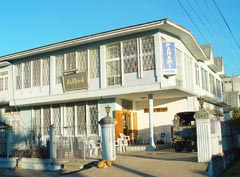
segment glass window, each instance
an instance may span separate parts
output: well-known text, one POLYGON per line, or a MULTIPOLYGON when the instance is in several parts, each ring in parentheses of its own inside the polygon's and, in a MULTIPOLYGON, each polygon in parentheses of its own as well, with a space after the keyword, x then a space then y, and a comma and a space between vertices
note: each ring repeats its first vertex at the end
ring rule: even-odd
POLYGON ((66 104, 65 107, 65 112, 64 123, 64 127, 66 135, 73 135, 74 133, 74 104, 70 103, 68 104, 66 104))
POLYGON ((84 103, 77 103, 76 107, 77 115, 77 134, 84 134, 85 136, 86 132, 86 104, 84 103))
POLYGON ((121 71, 120 54, 120 43, 115 43, 117 44, 113 44, 106 46, 106 68, 107 82, 107 86, 121 85, 121 71))
POLYGON ((41 107, 34 107, 33 110, 33 117, 32 128, 36 136, 42 135, 41 134, 41 107))
POLYGON ((53 105, 52 108, 52 118, 55 129, 55 135, 61 135, 61 112, 60 105, 53 105))
POLYGON ((33 86, 40 86, 41 70, 41 62, 40 60, 36 60, 32 62, 33 69, 32 72, 33 73, 32 80, 33 86))
POLYGON ((154 37, 152 36, 149 36, 141 38, 142 52, 143 69, 144 71, 149 70, 154 70, 155 68, 155 61, 154 44, 154 37))
POLYGON ((23 65, 23 78, 24 80, 23 79, 24 88, 30 88, 31 86, 31 63, 29 60, 28 62, 24 62, 23 65))
POLYGON ((73 53, 69 53, 65 54, 65 62, 66 64, 65 69, 68 70, 72 70, 76 69, 76 52, 71 52, 73 53))
POLYGON ((50 121, 50 106, 44 106, 43 109, 43 134, 45 135, 49 135, 49 131, 50 121))
POLYGON ((138 66, 137 49, 137 41, 136 39, 132 39, 132 40, 123 41, 123 52, 124 68, 124 73, 128 73, 137 72, 138 66))
POLYGON ((100 61, 99 54, 99 49, 97 48, 91 48, 93 49, 89 49, 89 62, 90 68, 89 66, 90 74, 90 78, 98 78, 99 76, 99 59, 100 61))
POLYGON ((55 76, 56 83, 62 83, 62 77, 64 69, 64 55, 59 55, 55 56, 55 65, 56 69, 55 76))
POLYGON ((16 64, 15 67, 15 73, 16 85, 16 89, 21 89, 22 87, 22 65, 20 64, 16 64))
POLYGON ((87 50, 80 50, 82 51, 78 51, 77 64, 77 69, 81 72, 86 72, 87 70, 87 50))
POLYGON ((45 85, 49 85, 49 72, 50 74, 49 67, 49 62, 50 62, 49 58, 46 58, 42 59, 42 85, 44 86, 45 85))
POLYGON ((95 101, 91 101, 93 102, 89 102, 88 106, 89 110, 90 123, 89 127, 90 125, 90 133, 93 134, 98 134, 98 111, 97 102, 95 101))

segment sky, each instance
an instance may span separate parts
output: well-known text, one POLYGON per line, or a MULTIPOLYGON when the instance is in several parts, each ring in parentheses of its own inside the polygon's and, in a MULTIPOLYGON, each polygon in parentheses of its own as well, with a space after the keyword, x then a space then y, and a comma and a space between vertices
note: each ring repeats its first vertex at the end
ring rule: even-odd
POLYGON ((0 0, 0 56, 3 56, 63 41, 112 30, 125 27, 167 18, 189 30, 200 44, 211 44, 214 56, 222 56, 224 61, 225 73, 229 76, 235 76, 240 74, 240 64, 238 64, 240 57, 240 29, 240 13, 239 15, 240 4, 240 0, 145 0, 54 0, 0 0))

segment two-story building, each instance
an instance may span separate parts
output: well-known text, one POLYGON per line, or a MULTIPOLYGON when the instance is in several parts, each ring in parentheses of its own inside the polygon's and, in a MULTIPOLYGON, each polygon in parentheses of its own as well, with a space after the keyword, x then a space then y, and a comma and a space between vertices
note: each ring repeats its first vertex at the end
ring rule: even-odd
POLYGON ((167 142, 171 142, 171 128, 174 116, 177 112, 195 111, 199 109, 198 97, 202 97, 206 101, 204 105, 211 115, 213 128, 217 121, 223 118, 222 85, 222 80, 221 76, 224 72, 222 57, 214 57, 212 50, 210 45, 200 45, 189 30, 167 19, 131 26, 69 40, 19 52, 0 57, 0 99, 1 121, 12 125, 16 143, 26 137, 33 136, 44 141, 49 137, 49 126, 54 123, 56 139, 62 137, 72 137, 80 139, 93 138, 98 139, 100 134, 98 121, 106 115, 104 106, 111 105, 112 116, 117 120, 116 129, 116 137, 121 132, 126 133, 134 143, 140 134, 149 134, 149 127, 153 129, 155 141, 163 131, 166 135, 167 142))

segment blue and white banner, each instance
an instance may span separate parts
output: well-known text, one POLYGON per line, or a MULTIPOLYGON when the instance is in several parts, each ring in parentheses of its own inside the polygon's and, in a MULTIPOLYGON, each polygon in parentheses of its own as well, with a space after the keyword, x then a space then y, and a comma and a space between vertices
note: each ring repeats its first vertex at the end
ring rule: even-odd
POLYGON ((175 48, 175 44, 172 42, 164 42, 162 43, 163 55, 163 74, 166 75, 173 75, 177 74, 177 66, 176 61, 175 48))

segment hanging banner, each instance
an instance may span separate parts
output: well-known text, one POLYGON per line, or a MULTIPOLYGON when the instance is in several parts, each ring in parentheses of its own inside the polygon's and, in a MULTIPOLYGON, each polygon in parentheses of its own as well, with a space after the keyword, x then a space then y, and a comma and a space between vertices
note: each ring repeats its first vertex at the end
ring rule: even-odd
POLYGON ((175 44, 172 42, 164 42, 162 43, 163 55, 163 74, 166 75, 173 75, 177 74, 176 56, 175 53, 175 44))

